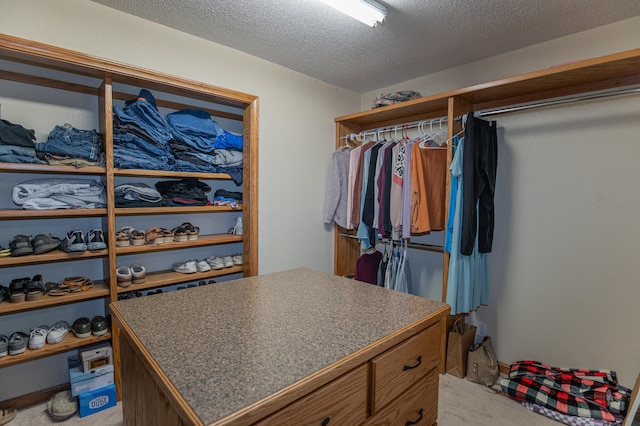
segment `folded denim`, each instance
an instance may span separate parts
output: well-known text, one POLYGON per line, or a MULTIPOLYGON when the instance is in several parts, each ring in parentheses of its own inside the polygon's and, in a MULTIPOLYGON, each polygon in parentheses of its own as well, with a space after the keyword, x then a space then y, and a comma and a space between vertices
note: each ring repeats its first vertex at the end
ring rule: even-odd
POLYGON ((220 173, 226 173, 230 175, 236 185, 241 185, 243 181, 243 171, 242 167, 226 167, 224 168, 212 165, 198 165, 184 160, 176 159, 172 170, 184 172, 220 173))
POLYGON ((128 124, 136 124, 147 133, 154 140, 165 145, 171 138, 171 131, 169 126, 163 116, 159 113, 154 104, 147 102, 145 99, 139 98, 122 108, 115 106, 113 108, 113 112, 121 122, 128 124))
POLYGON ((36 149, 41 152, 60 155, 83 158, 90 161, 97 161, 101 151, 101 142, 100 135, 94 130, 80 130, 67 123, 62 126, 57 125, 49 134, 47 141, 35 144, 36 149))
POLYGON ((161 144, 149 140, 134 133, 128 132, 124 133, 118 132, 113 135, 114 146, 116 146, 145 151, 155 155, 171 155, 171 150, 168 144, 161 144))
POLYGON ((217 124, 208 112, 197 109, 185 109, 167 115, 167 120, 170 126, 174 138, 188 145, 201 152, 211 152, 214 148, 214 144, 220 130, 217 124))
POLYGON ((243 196, 242 192, 223 190, 225 189, 219 189, 214 192, 214 197, 218 197, 230 199, 238 201, 242 200, 243 196))
POLYGON ((83 158, 56 155, 54 154, 45 153, 41 155, 43 155, 47 163, 51 165, 66 165, 73 166, 78 168, 87 167, 105 167, 106 162, 104 153, 100 153, 97 161, 90 161, 83 158))
POLYGON ((36 139, 34 130, 24 128, 22 125, 12 123, 6 120, 0 118, 0 140, 6 144, 33 148, 36 139))
POLYGON ((114 189, 114 193, 116 197, 120 197, 126 200, 137 200, 155 203, 162 201, 162 195, 155 189, 143 183, 127 183, 116 186, 114 189))
POLYGON ((127 169, 160 170, 170 171, 174 169, 174 161, 173 157, 151 155, 143 151, 124 148, 114 145, 113 153, 114 157, 114 165, 116 168, 127 169))
POLYGON ((86 179, 58 178, 49 178, 45 179, 36 179, 23 182, 13 187, 12 192, 13 202, 25 209, 41 210, 79 208, 102 208, 106 206, 106 194, 104 184, 96 180, 86 179))
POLYGON ((13 163, 37 164, 45 164, 47 163, 39 159, 34 155, 30 156, 11 154, 0 154, 0 162, 13 163))

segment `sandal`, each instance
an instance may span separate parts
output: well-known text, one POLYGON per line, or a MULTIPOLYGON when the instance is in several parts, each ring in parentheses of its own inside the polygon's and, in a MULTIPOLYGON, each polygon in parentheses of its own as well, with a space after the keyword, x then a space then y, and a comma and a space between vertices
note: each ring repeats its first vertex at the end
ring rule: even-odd
POLYGON ((145 231, 145 242, 148 244, 160 244, 164 242, 164 238, 163 237, 160 233, 161 229, 157 227, 153 227, 148 229, 145 231))
POLYGON ((174 236, 174 240, 179 242, 183 242, 188 240, 188 235, 187 231, 184 227, 180 226, 176 226, 178 227, 173 228, 172 232, 174 236))
POLYGON ((188 238, 189 241, 196 240, 198 239, 199 229, 199 228, 192 225, 191 223, 187 222, 188 223, 184 223, 180 226, 182 227, 186 230, 188 238))
POLYGON ((142 231, 133 229, 130 233, 129 232, 131 243, 132 245, 137 246, 144 245, 145 241, 145 233, 142 231))
POLYGON ((11 256, 19 256, 28 255, 33 253, 32 240, 30 236, 20 235, 16 235, 11 241, 9 245, 11 252, 11 256))
MULTIPOLYGON (((59 296, 63 296, 70 293, 70 289, 62 284, 58 284, 57 286, 50 289, 48 293, 49 296, 53 296, 55 297, 59 296)), ((49 285, 50 283, 46 284, 49 285)))
POLYGON ((11 303, 15 303, 24 302, 26 297, 26 285, 28 281, 32 281, 28 278, 18 278, 12 280, 9 286, 10 299, 11 303))
POLYGON ((121 231, 116 234, 116 245, 121 247, 125 247, 130 245, 130 241, 129 236, 127 233, 121 231))
POLYGON ((79 292, 86 291, 92 288, 94 284, 93 281, 85 277, 78 276, 74 277, 68 277, 64 279, 62 286, 67 287, 70 292, 79 292))
POLYGON ((43 286, 42 279, 41 275, 37 275, 32 279, 28 280, 26 283, 26 301, 33 301, 41 299, 43 294, 43 286))
POLYGON ((163 243, 169 243, 174 241, 174 236, 173 232, 168 230, 168 229, 161 228, 160 230, 160 234, 163 240, 163 243))

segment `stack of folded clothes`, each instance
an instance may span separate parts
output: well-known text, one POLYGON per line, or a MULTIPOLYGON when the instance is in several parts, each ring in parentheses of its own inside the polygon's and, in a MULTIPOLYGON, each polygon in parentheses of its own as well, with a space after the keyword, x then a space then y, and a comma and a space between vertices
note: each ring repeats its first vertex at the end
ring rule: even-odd
POLYGON ((72 165, 77 167, 96 166, 105 166, 105 159, 101 147, 101 140, 99 135, 96 130, 83 130, 77 129, 69 123, 62 126, 55 126, 53 130, 49 133, 47 141, 36 143, 35 148, 39 157, 51 164, 72 165))
POLYGON ((171 130, 165 119, 157 110, 155 99, 149 90, 142 89, 137 99, 128 101, 123 109, 113 106, 113 145, 114 167, 125 169, 164 170, 174 170, 175 160, 168 144, 171 137, 171 130))
POLYGON ((13 202, 25 209, 38 210, 61 209, 81 209, 102 208, 106 207, 106 194, 104 184, 97 180, 87 179, 61 178, 47 178, 45 179, 36 179, 23 182, 13 187, 12 192, 13 202))
POLYGON ((173 206, 200 206, 207 205, 208 199, 206 194, 211 191, 211 187, 195 178, 187 178, 179 180, 160 181, 155 184, 156 188, 162 196, 164 205, 173 206))
POLYGON ((173 136, 170 145, 176 160, 174 170, 183 171, 213 173, 229 173, 238 185, 242 183, 242 136, 222 130, 208 112, 198 109, 185 109, 166 115, 173 136))
POLYGON ((115 187, 114 191, 115 197, 115 205, 118 207, 158 207, 162 205, 163 198, 161 194, 155 189, 143 183, 125 183, 115 187))
POLYGON ((0 162, 17 163, 30 163, 35 164, 46 163, 37 157, 34 145, 35 139, 35 132, 18 124, 14 124, 6 120, 0 120, 0 162))
POLYGON ((229 191, 222 189, 218 189, 214 194, 213 203, 211 203, 215 206, 227 206, 231 207, 236 208, 242 205, 242 192, 237 192, 229 191))

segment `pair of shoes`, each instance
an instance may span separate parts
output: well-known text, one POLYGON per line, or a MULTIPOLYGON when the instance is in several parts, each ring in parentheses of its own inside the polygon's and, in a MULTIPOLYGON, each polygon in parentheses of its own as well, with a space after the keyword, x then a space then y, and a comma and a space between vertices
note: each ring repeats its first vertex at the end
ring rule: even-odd
POLYGON ((133 284, 140 284, 145 282, 146 276, 146 269, 142 264, 136 263, 129 267, 125 266, 119 266, 116 271, 117 279, 117 285, 120 287, 127 287, 133 284))
POLYGON ((187 240, 190 241, 197 240, 199 236, 199 227, 194 227, 191 223, 187 222, 181 225, 181 226, 186 232, 187 236, 187 240))
POLYGON ((108 332, 109 326, 108 319, 100 315, 96 315, 91 320, 91 333, 95 336, 102 336, 108 332))
POLYGON ((8 341, 8 355, 17 355, 21 353, 25 352, 29 339, 29 335, 23 332, 19 331, 13 333, 10 337, 8 341))
POLYGON ((47 336, 49 332, 49 327, 46 325, 41 325, 31 331, 29 338, 28 346, 30 350, 35 350, 43 348, 46 342, 47 336))
POLYGON ((4 409, 0 409, 0 425, 4 425, 10 422, 15 418, 17 414, 17 410, 15 409, 10 409, 6 408, 4 409))
POLYGON ((61 239, 51 235, 38 234, 34 237, 32 241, 33 253, 37 255, 41 254, 57 249, 61 245, 62 241, 61 239))
POLYGON ((239 266, 243 265, 243 258, 242 254, 234 254, 236 255, 232 255, 232 261, 235 266, 239 266))
POLYGON ((209 280, 208 282, 204 280, 202 280, 198 282, 198 286, 202 286, 211 284, 215 284, 217 282, 214 280, 209 280))
POLYGON ((13 237, 9 244, 9 247, 11 251, 11 256, 21 256, 28 255, 33 253, 32 240, 31 236, 26 236, 21 234, 13 237))
POLYGON ((159 244, 173 242, 174 240, 174 236, 173 232, 168 230, 168 229, 156 227, 152 227, 145 231, 145 242, 148 244, 159 244))
POLYGON ((181 226, 174 227, 171 231, 174 236, 174 240, 178 242, 183 242, 188 241, 188 233, 187 229, 181 226))
POLYGON ((225 268, 233 267, 234 265, 233 259, 232 256, 227 255, 222 258, 222 261, 225 268))
POLYGON ((63 391, 56 394, 48 401, 47 406, 48 413, 54 420, 61 421, 66 420, 75 415, 78 410, 78 402, 76 397, 72 397, 71 392, 67 390, 68 391, 63 391))
POLYGON ((47 334, 47 340, 46 340, 48 344, 53 344, 60 343, 69 332, 69 324, 65 321, 58 321, 50 328, 47 334))

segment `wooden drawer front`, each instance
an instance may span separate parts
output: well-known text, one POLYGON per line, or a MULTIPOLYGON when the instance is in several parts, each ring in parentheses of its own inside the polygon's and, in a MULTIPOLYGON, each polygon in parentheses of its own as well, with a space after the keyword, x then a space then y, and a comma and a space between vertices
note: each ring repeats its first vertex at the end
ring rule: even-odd
POLYGON ((355 425, 362 424, 367 416, 367 364, 357 368, 326 385, 257 423, 257 425, 308 425, 321 426, 344 425, 355 425))
POLYGON ((373 396, 372 414, 376 412, 394 399, 439 363, 440 356, 441 330, 439 322, 426 329, 382 354, 372 360, 373 396))
POLYGON ((426 426, 435 424, 438 412, 438 396, 439 374, 438 369, 434 367, 427 375, 420 379, 408 390, 393 401, 386 407, 367 421, 366 426, 395 425, 405 426, 408 425, 422 425, 426 426))

